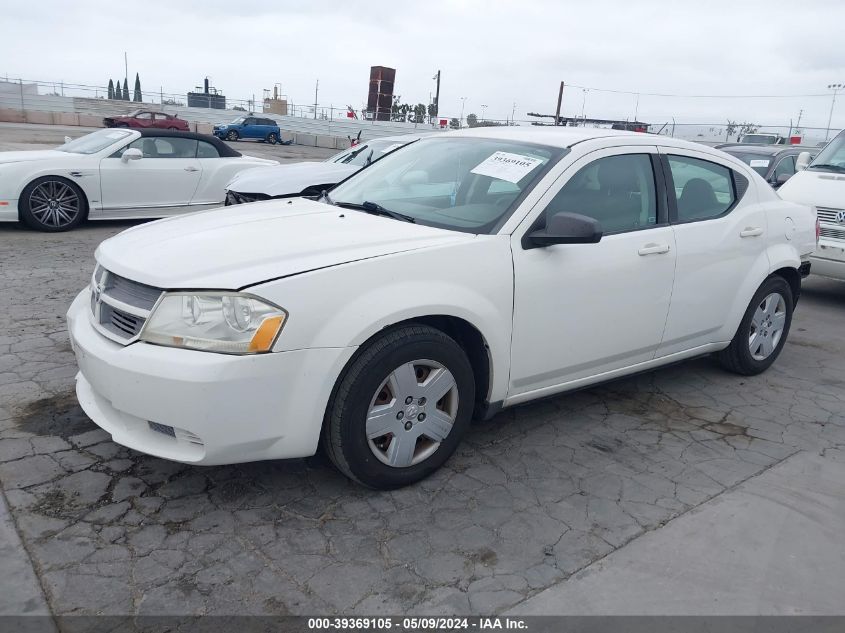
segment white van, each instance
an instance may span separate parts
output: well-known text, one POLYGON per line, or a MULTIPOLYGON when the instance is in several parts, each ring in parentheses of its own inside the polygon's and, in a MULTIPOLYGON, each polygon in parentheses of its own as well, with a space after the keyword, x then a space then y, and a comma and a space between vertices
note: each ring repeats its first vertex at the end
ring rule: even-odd
POLYGON ((810 162, 809 153, 803 152, 797 161, 798 172, 787 181, 777 192, 785 200, 815 206, 817 210, 820 228, 819 245, 817 250, 811 258, 811 272, 820 275, 845 281, 845 129, 821 150, 814 160, 810 162))

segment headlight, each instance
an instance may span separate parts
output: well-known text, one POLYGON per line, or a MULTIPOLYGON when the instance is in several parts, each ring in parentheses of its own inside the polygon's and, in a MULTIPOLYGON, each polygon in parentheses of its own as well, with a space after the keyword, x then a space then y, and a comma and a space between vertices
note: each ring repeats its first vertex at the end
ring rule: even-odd
POLYGON ((232 292, 184 293, 166 293, 155 308, 140 335, 140 340, 161 345, 232 354, 250 354, 270 351, 287 318, 287 312, 281 308, 250 295, 232 292))

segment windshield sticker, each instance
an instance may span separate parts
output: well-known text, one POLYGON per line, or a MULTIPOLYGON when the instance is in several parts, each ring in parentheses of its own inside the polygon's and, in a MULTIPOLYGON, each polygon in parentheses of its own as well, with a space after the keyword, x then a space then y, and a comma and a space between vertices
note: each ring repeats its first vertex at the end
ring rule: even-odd
POLYGON ((381 150, 381 153, 387 153, 392 151, 404 145, 403 143, 395 143, 381 150))
POLYGON ((542 164, 542 160, 528 156, 500 151, 497 151, 470 171, 474 174, 491 177, 510 182, 515 184, 536 167, 542 164))
POLYGON ((768 167, 770 161, 762 159, 752 159, 749 164, 752 168, 757 167, 768 167))
POLYGON ((128 133, 126 132, 121 132, 117 131, 119 132, 112 132, 108 134, 107 133, 107 138, 116 139, 124 138, 128 133))

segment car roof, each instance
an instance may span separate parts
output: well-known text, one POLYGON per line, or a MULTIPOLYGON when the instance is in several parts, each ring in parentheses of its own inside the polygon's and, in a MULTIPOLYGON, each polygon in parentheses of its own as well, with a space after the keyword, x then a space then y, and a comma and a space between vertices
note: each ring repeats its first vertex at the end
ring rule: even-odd
POLYGON ((720 148, 723 151, 730 153, 735 152, 739 152, 751 154, 770 155, 775 155, 783 153, 798 153, 812 149, 808 146, 798 145, 746 145, 738 144, 720 148))
POLYGON ((184 138, 194 140, 200 140, 209 143, 215 147, 221 157, 238 157, 243 155, 216 137, 192 132, 143 128, 145 129, 134 130, 140 133, 141 137, 167 137, 184 138))

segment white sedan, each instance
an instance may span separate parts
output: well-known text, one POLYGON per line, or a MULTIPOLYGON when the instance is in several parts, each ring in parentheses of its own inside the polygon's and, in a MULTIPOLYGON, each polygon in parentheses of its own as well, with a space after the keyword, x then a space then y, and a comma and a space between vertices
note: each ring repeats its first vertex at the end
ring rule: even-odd
POLYGON ((245 203, 273 198, 301 196, 318 196, 325 190, 329 190, 338 183, 389 153, 423 137, 421 135, 408 135, 385 137, 363 142, 342 151, 321 162, 308 161, 271 167, 255 168, 240 173, 226 187, 226 205, 245 203))
POLYGON ((240 171, 259 166, 278 165, 277 161, 244 156, 216 138, 188 132, 155 130, 103 129, 73 140, 53 150, 0 152, 0 221, 21 221, 31 228, 46 231, 64 231, 74 228, 86 219, 126 219, 163 217, 222 205, 225 185, 240 171))
POLYGON ((224 209, 135 227, 100 244, 90 285, 79 294, 68 311, 70 339, 78 361, 77 396, 84 411, 118 443, 155 456, 199 465, 309 456, 321 446, 343 473, 368 486, 388 488, 409 484, 432 473, 452 455, 473 416, 487 418, 506 407, 714 352, 726 369, 745 376, 766 371, 783 349, 816 237, 813 209, 782 200, 758 174, 739 160, 699 144, 648 135, 597 129, 492 127, 444 134, 418 141, 352 176, 319 202, 300 197, 252 203, 237 213, 224 209))

